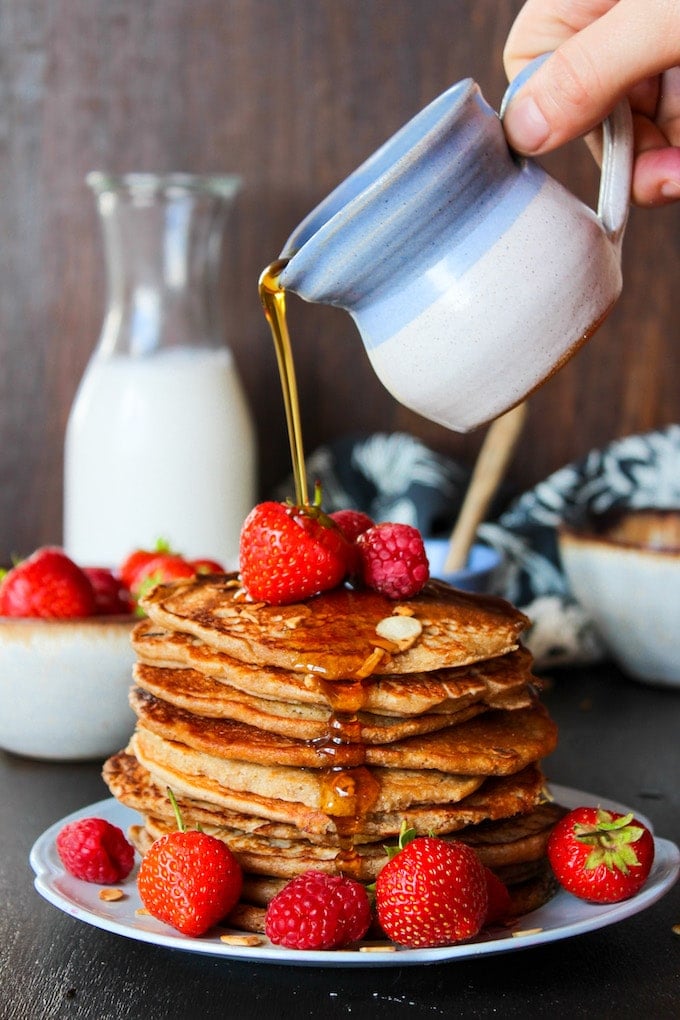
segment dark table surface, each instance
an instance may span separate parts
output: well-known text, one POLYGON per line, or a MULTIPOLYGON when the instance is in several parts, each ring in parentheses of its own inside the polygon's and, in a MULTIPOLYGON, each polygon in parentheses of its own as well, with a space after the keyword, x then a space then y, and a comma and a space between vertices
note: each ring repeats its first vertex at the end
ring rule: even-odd
MULTIPOLYGON (((216 1017, 224 1018, 335 1017, 555 1017, 570 1016, 680 1018, 680 936, 672 931, 680 922, 680 883, 644 912, 602 929, 555 942, 505 953, 421 966, 352 969, 296 967, 239 962, 158 947, 97 929, 56 909, 35 892, 28 857, 33 841, 54 822, 109 795, 100 778, 100 763, 57 764, 23 759, 0 752, 0 1018, 21 1020, 216 1017)), ((560 730, 560 747, 544 764, 549 780, 621 802, 649 816, 658 835, 680 844, 680 692, 649 688, 626 679, 610 666, 597 669, 555 672, 543 697, 560 730)))

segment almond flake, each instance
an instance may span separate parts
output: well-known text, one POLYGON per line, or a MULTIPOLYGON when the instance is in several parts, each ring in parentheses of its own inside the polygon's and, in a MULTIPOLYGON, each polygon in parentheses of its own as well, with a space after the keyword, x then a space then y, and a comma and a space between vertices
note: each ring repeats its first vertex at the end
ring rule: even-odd
POLYGON ((263 941, 261 937, 257 935, 239 934, 223 934, 219 936, 221 942, 228 945, 252 947, 261 945, 263 941))
POLYGON ((99 891, 99 897, 101 901, 112 902, 120 900, 125 897, 123 890, 116 888, 104 888, 99 891))
POLYGON ((381 637, 395 644, 399 651, 404 651, 413 645, 422 632, 422 624, 415 616, 394 615, 381 619, 376 626, 376 633, 381 637))
POLYGON ((392 943, 382 943, 378 944, 364 944, 359 947, 359 952, 366 953, 384 952, 391 953, 396 952, 396 946, 392 943))
POLYGON ((385 653, 384 649, 375 646, 372 652, 365 660, 355 674, 356 679, 362 679, 374 673, 377 668, 383 660, 385 653))
POLYGON ((530 935, 538 934, 542 932, 544 928, 538 927, 534 928, 517 930, 511 933, 513 937, 520 937, 530 935))

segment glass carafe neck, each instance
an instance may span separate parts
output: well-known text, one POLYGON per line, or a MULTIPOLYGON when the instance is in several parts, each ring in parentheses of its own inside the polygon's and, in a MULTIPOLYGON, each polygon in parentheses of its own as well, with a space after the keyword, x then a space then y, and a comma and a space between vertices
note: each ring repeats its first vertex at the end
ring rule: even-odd
POLYGON ((228 210, 240 187, 240 179, 234 175, 219 176, 132 174, 113 176, 95 172, 88 175, 87 182, 96 195, 103 228, 108 288, 107 307, 98 350, 100 354, 148 355, 161 348, 187 346, 218 347, 224 344, 222 310, 218 290, 223 233, 228 210))

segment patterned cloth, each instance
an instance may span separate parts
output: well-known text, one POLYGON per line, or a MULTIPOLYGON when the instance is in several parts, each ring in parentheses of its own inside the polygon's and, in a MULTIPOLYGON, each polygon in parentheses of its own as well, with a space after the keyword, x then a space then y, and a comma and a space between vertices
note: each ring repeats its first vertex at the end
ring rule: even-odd
MULTIPOLYGON (((616 508, 680 508, 680 425, 671 425, 662 430, 620 439, 557 471, 502 509, 493 505, 488 519, 480 526, 477 538, 502 551, 505 565, 495 578, 493 591, 518 605, 532 620, 525 641, 535 657, 537 667, 594 663, 605 657, 604 647, 590 619, 572 597, 559 560, 556 528, 563 522, 576 525, 588 515, 616 508)), ((322 484, 325 508, 329 510, 351 507, 365 511, 374 519, 414 524, 426 536, 448 533, 456 520, 471 472, 451 460, 433 452, 410 435, 378 433, 367 437, 348 437, 315 451, 307 460, 308 477, 322 484)), ((290 479, 275 493, 278 499, 291 495, 290 479)))

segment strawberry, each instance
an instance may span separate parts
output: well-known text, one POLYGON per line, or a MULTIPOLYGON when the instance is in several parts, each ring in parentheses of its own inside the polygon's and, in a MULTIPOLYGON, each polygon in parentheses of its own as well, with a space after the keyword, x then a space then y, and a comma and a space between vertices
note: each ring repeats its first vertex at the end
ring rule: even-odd
POLYGON ((136 549, 128 555, 121 565, 118 572, 123 582, 128 589, 131 590, 137 573, 151 560, 160 554, 172 552, 169 543, 164 539, 158 539, 153 549, 136 549))
POLYGON ((157 584, 166 583, 173 580, 195 576, 196 571, 192 565, 180 555, 168 552, 158 554, 148 560, 139 568, 132 581, 131 592, 137 599, 142 594, 146 593, 157 584))
POLYGON ((113 884, 123 880, 131 872, 134 862, 134 848, 126 839, 121 829, 104 819, 91 817, 82 819, 66 824, 59 832, 56 839, 57 852, 66 870, 76 878, 91 882, 106 884, 113 884))
POLYGON ((54 547, 42 547, 8 571, 0 583, 0 615, 17 617, 66 618, 86 617, 95 614, 95 594, 89 578, 61 549, 54 547))
POLYGON ((129 591, 115 573, 108 568, 96 567, 84 567, 83 570, 91 582, 95 597, 95 612, 99 615, 130 614, 133 610, 132 598, 129 591))
POLYGON ((236 858, 225 843, 213 836, 198 830, 187 830, 184 826, 174 798, 168 790, 178 822, 178 830, 162 836, 154 841, 144 856, 138 873, 137 884, 142 903, 151 915, 186 935, 198 937, 226 917, 239 900, 243 881, 241 868, 236 858))
POLYGON ((217 561, 207 558, 202 558, 188 561, 196 574, 217 574, 224 573, 224 566, 217 561))
POLYGON ((561 819, 551 833, 547 846, 547 855, 555 877, 566 890, 579 898, 598 903, 613 903, 630 898, 641 889, 649 874, 654 858, 654 839, 648 828, 631 814, 623 814, 592 807, 578 807, 561 819))
POLYGON ((361 533, 355 541, 359 556, 359 575, 365 585, 393 599, 409 597, 416 594, 422 589, 429 577, 429 566, 420 531, 411 525, 387 522, 376 525, 361 533))
POLYGON ((366 888, 353 878, 310 870, 291 880, 269 903, 265 917, 265 931, 271 942, 293 949, 320 950, 340 948, 360 939, 366 934, 371 920, 371 907, 366 888))
POLYGON ((502 880, 485 866, 484 870, 487 887, 488 906, 484 922, 484 927, 496 924, 503 924, 511 917, 511 898, 508 888, 502 880))
POLYGON ((317 502, 302 506, 270 501, 257 505, 247 517, 241 530, 239 559, 241 578, 244 587, 253 599, 275 605, 279 605, 296 602, 338 586, 347 575, 351 554, 350 546, 340 529, 321 509, 317 502))
POLYGON ((472 938, 480 931, 486 919, 488 904, 487 881, 484 868, 475 851, 465 844, 432 836, 417 836, 403 825, 398 848, 387 852, 392 856, 380 872, 376 881, 376 910, 381 927, 389 938, 406 948, 425 948, 451 944, 472 938))

